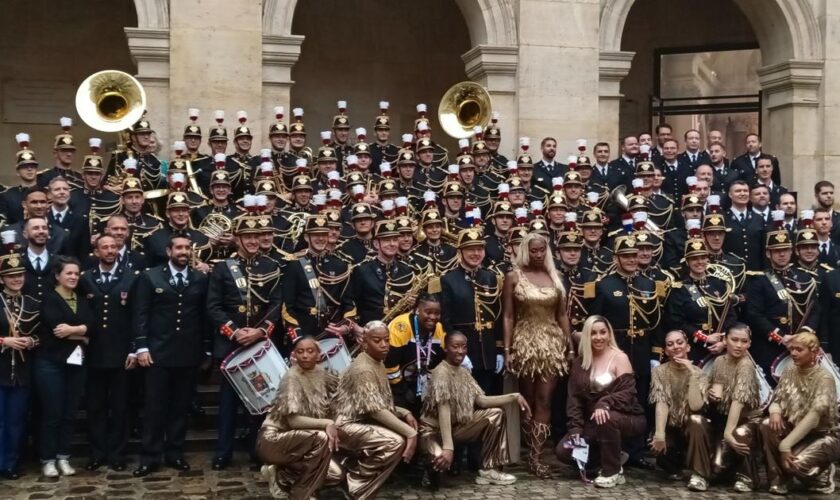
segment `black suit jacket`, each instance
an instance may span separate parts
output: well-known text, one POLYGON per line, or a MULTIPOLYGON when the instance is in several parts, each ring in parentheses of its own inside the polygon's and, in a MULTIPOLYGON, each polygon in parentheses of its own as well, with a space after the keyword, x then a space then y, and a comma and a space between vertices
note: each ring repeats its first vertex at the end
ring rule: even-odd
POLYGON ((176 287, 174 278, 171 274, 168 263, 148 270, 138 279, 134 308, 134 341, 137 349, 148 348, 154 364, 164 367, 195 367, 201 362, 204 352, 210 352, 206 308, 208 277, 202 273, 188 268, 187 280, 188 284, 180 292, 176 287))
POLYGON ((82 212, 68 208, 66 212, 63 216, 60 223, 56 221, 55 217, 51 209, 48 212, 48 220, 50 227, 63 228, 67 231, 69 239, 64 246, 67 254, 80 259, 91 251, 90 240, 90 228, 88 220, 82 212))
POLYGON ((95 318, 83 293, 77 289, 76 298, 76 312, 72 310, 66 301, 53 288, 44 293, 44 298, 41 304, 41 312, 40 316, 41 326, 40 343, 36 351, 39 357, 60 363, 64 363, 78 345, 85 351, 85 345, 80 341, 59 338, 52 332, 60 324, 67 324, 71 326, 87 325, 86 335, 90 334, 91 326, 95 318))
MULTIPOLYGON (((732 160, 731 167, 739 171, 741 175, 741 179, 751 184, 755 179, 755 168, 752 159, 748 153, 745 153, 732 160)), ((775 184, 779 184, 781 181, 778 158, 772 155, 765 154, 765 156, 769 156, 771 159, 773 167, 772 179, 775 184)))
MULTIPOLYGON (((70 233, 64 228, 55 224, 49 223, 49 238, 47 242, 47 249, 51 254, 64 255, 74 255, 69 251, 70 237, 70 233)), ((23 235, 24 220, 17 223, 3 227, 2 230, 10 230, 15 232, 15 244, 22 247, 26 245, 26 241, 23 235)))
POLYGON ((710 164, 710 159, 708 153, 704 150, 702 150, 696 153, 695 160, 691 162, 691 158, 688 152, 684 151, 677 156, 677 160, 681 163, 689 164, 694 170, 698 166, 704 164, 710 164))
POLYGON ((116 267, 109 283, 105 282, 98 265, 82 273, 80 288, 95 315, 95 320, 90 324, 88 354, 89 366, 96 368, 123 368, 128 353, 134 351, 132 329, 132 306, 135 288, 140 272, 134 271, 123 273, 116 267))
POLYGON ((657 164, 661 170, 664 177, 663 183, 661 189, 664 194, 674 200, 681 200, 683 195, 687 193, 687 188, 686 179, 694 174, 694 169, 689 162, 682 162, 677 158, 676 166, 672 168, 666 164, 665 158, 661 158, 657 164))
POLYGON ((713 180, 712 191, 719 191, 728 194, 729 188, 732 183, 741 178, 741 174, 739 170, 732 168, 728 161, 724 160, 724 167, 719 171, 713 166, 713 180))
MULTIPOLYGON (((627 186, 628 192, 632 190, 632 180, 635 176, 635 163, 633 164, 625 160, 623 156, 609 162, 608 165, 611 170, 616 169, 623 173, 622 179, 621 183, 627 186)), ((593 177, 596 169, 593 166, 593 177)))
POLYGON ((827 256, 821 252, 819 258, 819 262, 830 266, 834 268, 840 267, 840 248, 837 244, 830 240, 829 239, 828 244, 827 256))
POLYGON ((42 302, 46 292, 52 290, 55 286, 55 279, 53 271, 53 266, 56 256, 47 250, 47 262, 40 272, 37 272, 28 258, 27 247, 21 248, 21 255, 25 271, 24 294, 29 295, 42 302))
POLYGON ((764 268, 765 257, 764 252, 765 224, 762 218, 750 210, 747 210, 745 219, 743 223, 736 218, 731 210, 725 210, 724 215, 728 231, 724 241, 724 251, 732 253, 745 260, 748 270, 760 270, 764 268))
POLYGON ((600 170, 597 165, 593 165, 591 176, 589 182, 590 186, 599 186, 605 188, 610 192, 620 185, 627 185, 632 183, 632 177, 628 178, 628 167, 626 162, 615 163, 620 160, 614 160, 607 165, 607 171, 606 176, 602 175, 600 170))
POLYGON ((555 157, 553 164, 550 168, 541 160, 534 164, 533 182, 538 185, 551 192, 553 189, 552 179, 555 177, 562 177, 569 170, 567 165, 558 162, 555 157))
POLYGON ((13 186, 0 193, 0 214, 7 224, 14 224, 23 220, 23 211, 22 204, 25 193, 28 188, 21 186, 13 186))

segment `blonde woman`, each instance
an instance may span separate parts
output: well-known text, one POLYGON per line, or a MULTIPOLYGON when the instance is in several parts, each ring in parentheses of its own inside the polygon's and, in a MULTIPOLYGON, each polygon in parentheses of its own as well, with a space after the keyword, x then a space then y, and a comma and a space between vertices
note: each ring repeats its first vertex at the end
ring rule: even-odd
POLYGON ((767 464, 767 472, 771 494, 787 495, 789 481, 795 476, 811 493, 833 494, 835 487, 834 481, 835 467, 833 462, 840 459, 840 430, 838 430, 837 389, 832 375, 817 362, 821 346, 815 334, 808 332, 803 332, 794 336, 787 346, 794 365, 784 371, 774 392, 768 418, 762 421, 760 428, 767 464))
POLYGON ((645 432, 646 422, 643 409, 638 400, 634 373, 628 356, 618 348, 611 325, 603 316, 593 315, 586 320, 583 326, 580 344, 580 356, 573 361, 569 378, 567 405, 568 433, 558 444, 555 451, 559 459, 567 463, 572 462, 572 449, 565 444, 582 438, 589 444, 588 469, 600 469, 600 474, 594 481, 595 487, 610 488, 625 482, 621 465, 621 442, 640 436, 645 432))
POLYGON ((518 377, 521 392, 533 410, 533 418, 524 424, 529 450, 528 460, 530 472, 539 478, 550 478, 549 467, 540 461, 542 448, 550 434, 551 408, 552 396, 560 378, 568 372, 567 356, 570 355, 569 324, 566 314, 565 291, 554 266, 546 237, 536 233, 530 233, 523 238, 513 263, 513 269, 506 275, 503 294, 503 322, 505 365, 507 370, 518 377))

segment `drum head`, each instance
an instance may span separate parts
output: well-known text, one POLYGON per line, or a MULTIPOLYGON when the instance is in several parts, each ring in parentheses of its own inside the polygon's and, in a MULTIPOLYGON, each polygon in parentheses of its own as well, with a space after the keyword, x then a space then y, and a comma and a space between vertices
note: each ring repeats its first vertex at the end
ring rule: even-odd
POLYGON ((779 380, 784 372, 788 367, 793 365, 793 361, 791 357, 787 354, 782 354, 774 361, 771 367, 771 373, 774 379, 779 380))

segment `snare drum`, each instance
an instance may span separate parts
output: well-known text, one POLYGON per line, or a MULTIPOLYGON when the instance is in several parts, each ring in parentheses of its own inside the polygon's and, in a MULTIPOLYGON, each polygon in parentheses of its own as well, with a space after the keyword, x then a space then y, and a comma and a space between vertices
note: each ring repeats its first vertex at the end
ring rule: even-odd
POLYGON ((331 372, 336 375, 340 374, 350 366, 352 359, 346 345, 342 339, 337 337, 327 338, 318 341, 321 352, 320 360, 318 366, 323 369, 331 372))
POLYGON ((788 353, 783 353, 776 358, 773 362, 771 366, 771 374, 773 378, 777 381, 779 380, 784 372, 789 366, 793 366, 793 361, 788 353))
POLYGON ((225 377, 237 393, 247 409, 253 415, 264 414, 269 410, 275 399, 282 378, 288 370, 286 363, 270 339, 248 346, 244 346, 239 348, 226 357, 220 365, 220 369, 225 377))

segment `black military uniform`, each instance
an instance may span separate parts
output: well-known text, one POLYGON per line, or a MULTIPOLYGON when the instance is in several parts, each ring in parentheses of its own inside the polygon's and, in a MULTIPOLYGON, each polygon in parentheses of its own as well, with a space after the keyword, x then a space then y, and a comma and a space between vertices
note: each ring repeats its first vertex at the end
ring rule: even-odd
MULTIPOLYGON (((563 285, 567 295, 567 313, 572 331, 581 331, 584 322, 589 315, 595 295, 595 287, 598 276, 592 271, 582 267, 578 264, 573 266, 566 265, 560 258, 557 269, 560 274, 563 285)), ((582 237, 576 229, 559 232, 556 244, 557 250, 566 249, 582 249, 582 237)))
MULTIPOLYGON (((495 372, 498 361, 503 352, 503 334, 501 316, 501 294, 503 286, 503 277, 501 273, 482 267, 472 270, 468 270, 462 266, 457 266, 443 275, 440 280, 442 313, 441 322, 446 332, 461 331, 468 338, 468 355, 473 365, 472 375, 487 394, 496 394, 500 392, 499 382, 495 372)), ((466 229, 459 234, 458 245, 459 250, 472 246, 484 245, 483 236, 478 229, 466 229)))
MULTIPOLYGON (((377 256, 369 258, 352 269, 348 290, 348 294, 354 305, 361 324, 365 324, 373 320, 380 320, 396 313, 406 312, 393 310, 399 301, 414 285, 415 274, 413 269, 403 261, 395 260, 390 263, 385 263, 377 256)), ((377 222, 374 234, 375 239, 398 236, 398 230, 395 221, 389 220, 377 222)))
MULTIPOLYGON (((457 262, 457 250, 451 245, 440 240, 433 243, 427 239, 416 246, 412 252, 412 256, 417 268, 425 272, 430 272, 438 276, 449 269, 455 266, 457 262)), ((443 221, 439 212, 435 209, 429 209, 423 212, 421 220, 421 227, 424 229, 433 225, 440 225, 443 231, 443 221)))
MULTIPOLYGON (((146 237, 144 244, 144 253, 147 259, 148 265, 152 267, 162 264, 168 260, 166 249, 173 234, 177 234, 185 236, 190 239, 193 244, 193 258, 199 257, 194 252, 206 252, 209 248, 209 240, 206 235, 196 230, 189 227, 181 228, 174 228, 171 223, 167 223, 146 237)), ((174 208, 190 208, 185 193, 181 192, 173 192, 168 195, 167 210, 174 208)))
POLYGON ((694 174, 694 169, 688 162, 680 161, 679 155, 671 164, 662 157, 658 164, 664 178, 660 189, 665 195, 674 200, 680 200, 687 191, 686 179, 694 174))
MULTIPOLYGON (((674 281, 671 285, 671 291, 665 303, 666 311, 666 329, 677 329, 685 332, 692 347, 690 357, 695 363, 704 359, 710 354, 705 337, 716 332, 726 333, 729 327, 737 321, 737 310, 729 303, 730 298, 727 294, 729 286, 724 280, 708 274, 699 280, 686 275, 682 280, 674 281), (725 309, 728 310, 725 318, 721 317, 725 309)), ((701 239, 691 239, 686 244, 685 258, 696 256, 708 255, 705 244, 701 239)))
MULTIPOLYGON (((59 176, 65 178, 73 189, 79 189, 85 184, 82 175, 71 169, 56 165, 51 168, 38 173, 36 182, 39 187, 43 188, 47 188, 51 180, 59 176)), ((55 137, 53 150, 56 152, 61 151, 76 151, 73 137, 69 131, 73 121, 67 118, 61 118, 61 124, 63 131, 55 137)), ((91 142, 92 147, 95 144, 97 150, 100 144, 91 142)))
POLYGON ((209 348, 206 307, 208 279, 206 275, 187 267, 174 275, 167 261, 150 269, 139 276, 135 297, 133 333, 138 354, 147 349, 154 363, 146 369, 146 396, 141 467, 134 472, 138 477, 156 471, 163 453, 166 462, 184 470, 183 448, 188 422, 188 413, 194 390, 196 368, 209 348))
MULTIPOLYGON (((261 254, 251 257, 235 256, 216 263, 211 274, 207 298, 207 311, 213 333, 213 358, 222 360, 240 346, 235 340, 237 331, 241 328, 257 328, 264 332, 265 337, 270 338, 280 318, 282 299, 281 270, 278 263, 261 254)), ((233 387, 228 382, 220 385, 219 420, 219 435, 213 467, 217 470, 225 468, 232 458, 236 424, 236 415, 241 403, 233 387)), ((259 234, 271 225, 267 215, 247 215, 237 219, 234 233, 237 237, 247 234, 259 234)), ((250 420, 249 451, 253 457, 257 430, 259 423, 255 418, 250 420)))
POLYGON ((840 330, 840 269, 836 269, 826 274, 820 286, 819 291, 820 322, 817 330, 823 349, 830 354, 835 363, 840 359, 840 335, 835 334, 840 330))
POLYGON ((747 269, 755 271, 764 269, 764 262, 765 258, 764 251, 765 225, 761 217, 748 208, 743 215, 737 216, 730 209, 724 213, 726 226, 730 231, 727 235, 724 242, 724 251, 733 253, 746 261, 747 269))
MULTIPOLYGON (((125 173, 123 169, 123 163, 127 158, 132 157, 137 160, 138 177, 144 190, 150 190, 159 189, 165 187, 166 181, 165 177, 161 173, 161 163, 154 153, 142 152, 136 150, 130 145, 131 151, 118 150, 113 153, 109 162, 106 177, 120 177, 125 173)), ((132 126, 132 133, 149 133, 153 132, 148 121, 144 119, 142 119, 132 126)))
POLYGON ((132 308, 136 283, 141 272, 137 270, 123 270, 117 266, 104 273, 98 264, 82 274, 80 288, 97 319, 90 327, 87 335, 90 341, 87 351, 86 363, 88 367, 86 395, 91 453, 91 462, 108 463, 118 468, 125 465, 125 449, 127 438, 128 373, 125 366, 128 355, 135 352, 132 331, 132 308))
MULTIPOLYGON (((772 269, 762 272, 750 271, 745 288, 747 298, 745 308, 747 320, 752 330, 752 343, 751 350, 756 361, 769 376, 772 362, 779 355, 786 352, 786 347, 770 338, 771 332, 780 336, 796 334, 803 326, 815 329, 819 324, 819 304, 817 298, 817 283, 814 275, 788 264, 782 269, 772 269)), ((767 250, 791 248, 791 242, 784 229, 767 233, 767 250)))
MULTIPOLYGON (((296 329, 303 336, 318 336, 322 334, 329 322, 336 323, 346 316, 355 314, 347 300, 349 296, 346 292, 350 276, 350 268, 346 261, 328 253, 319 255, 309 250, 288 260, 283 282, 283 294, 284 300, 282 317, 287 327, 296 329)), ((321 215, 309 217, 306 222, 305 234, 328 234, 329 230, 327 218, 321 215)))
MULTIPOLYGON (((340 243, 335 251, 336 255, 343 259, 350 265, 358 265, 374 253, 372 245, 372 238, 366 239, 354 235, 340 243)), ((355 221, 363 219, 374 219, 374 214, 370 206, 364 203, 356 203, 351 210, 351 221, 355 221)))
MULTIPOLYGON (((596 285, 595 294, 590 313, 604 316, 612 326, 617 344, 630 358, 636 377, 640 401, 646 401, 650 382, 650 360, 658 360, 661 354, 663 342, 660 333, 660 303, 654 280, 641 274, 627 275, 618 269, 604 276, 596 285)), ((615 243, 615 254, 621 254, 638 252, 635 239, 631 236, 619 236, 615 243)))

